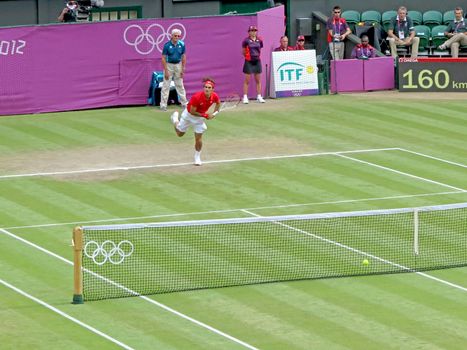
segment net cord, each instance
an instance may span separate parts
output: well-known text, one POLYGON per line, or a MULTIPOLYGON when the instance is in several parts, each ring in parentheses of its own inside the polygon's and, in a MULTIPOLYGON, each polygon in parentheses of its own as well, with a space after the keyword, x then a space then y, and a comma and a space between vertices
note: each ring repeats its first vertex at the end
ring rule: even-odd
POLYGON ((169 222, 147 223, 128 224, 106 225, 82 226, 83 230, 121 230, 166 227, 191 226, 226 224, 256 223, 257 222, 276 222, 319 219, 336 218, 341 218, 362 216, 386 215, 415 212, 436 211, 467 208, 467 202, 463 203, 459 203, 443 205, 418 207, 419 208, 406 208, 388 209, 364 211, 340 212, 299 215, 275 216, 264 216, 244 218, 219 219, 213 220, 201 220, 183 221, 169 222))

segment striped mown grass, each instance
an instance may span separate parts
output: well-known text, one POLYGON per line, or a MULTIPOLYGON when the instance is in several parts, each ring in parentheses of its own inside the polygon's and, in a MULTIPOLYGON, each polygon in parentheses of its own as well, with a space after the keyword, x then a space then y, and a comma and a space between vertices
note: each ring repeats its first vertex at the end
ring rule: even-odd
MULTIPOLYGON (((462 268, 429 272, 438 281, 419 274, 390 275, 278 283, 167 294, 141 298, 107 300, 76 306, 70 305, 72 293, 71 230, 76 224, 145 222, 271 215, 279 215, 423 206, 467 201, 466 139, 467 131, 466 99, 415 98, 389 94, 320 96, 269 101, 264 105, 241 106, 209 122, 203 153, 204 166, 179 165, 157 168, 49 176, 7 177, 14 174, 38 175, 43 172, 84 170, 120 166, 192 163, 193 139, 188 133, 182 140, 175 137, 167 115, 148 107, 122 108, 0 118, 0 233, 0 279, 89 324, 132 348, 143 349, 238 349, 247 347, 235 339, 260 349, 415 349, 462 349, 467 341, 466 269, 462 268), (291 158, 242 160, 246 158, 323 153, 327 154, 291 158), (159 302, 203 323, 199 324, 163 308, 159 302), (234 159, 239 161, 208 163, 234 159), (364 150, 357 153, 342 152, 364 150)), ((16 349, 56 347, 114 349, 117 345, 30 300, 1 284, 0 312, 2 347, 16 349)))

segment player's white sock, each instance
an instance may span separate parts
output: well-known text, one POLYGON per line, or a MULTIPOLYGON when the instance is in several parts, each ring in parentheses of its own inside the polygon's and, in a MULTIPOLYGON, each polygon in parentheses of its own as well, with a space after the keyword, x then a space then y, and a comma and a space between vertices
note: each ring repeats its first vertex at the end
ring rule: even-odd
POLYGON ((194 160, 194 164, 198 166, 202 165, 201 156, 201 151, 195 151, 194 160))

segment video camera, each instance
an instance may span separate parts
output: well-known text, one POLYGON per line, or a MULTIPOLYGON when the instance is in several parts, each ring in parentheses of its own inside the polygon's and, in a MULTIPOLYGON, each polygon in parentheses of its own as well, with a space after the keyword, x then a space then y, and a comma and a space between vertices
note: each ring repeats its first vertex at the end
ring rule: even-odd
POLYGON ((70 0, 72 1, 67 1, 66 6, 69 10, 69 14, 74 18, 74 21, 82 22, 83 21, 88 21, 89 16, 92 8, 99 8, 104 6, 104 0, 70 0))
POLYGON ((75 5, 75 4, 80 7, 86 7, 90 9, 90 8, 95 7, 97 8, 105 6, 104 5, 104 0, 75 0, 73 1, 68 1, 67 3, 67 7, 69 7, 69 8, 75 5))

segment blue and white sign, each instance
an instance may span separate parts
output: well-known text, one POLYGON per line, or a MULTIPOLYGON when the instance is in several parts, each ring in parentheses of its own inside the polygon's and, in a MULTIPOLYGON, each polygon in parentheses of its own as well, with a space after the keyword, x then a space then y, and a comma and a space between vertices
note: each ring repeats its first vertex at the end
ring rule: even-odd
POLYGON ((300 51, 284 51, 272 52, 272 64, 271 77, 273 82, 271 92, 271 97, 286 97, 293 96, 316 95, 319 93, 318 80, 318 70, 316 60, 316 50, 302 50, 300 51))

